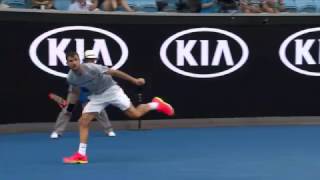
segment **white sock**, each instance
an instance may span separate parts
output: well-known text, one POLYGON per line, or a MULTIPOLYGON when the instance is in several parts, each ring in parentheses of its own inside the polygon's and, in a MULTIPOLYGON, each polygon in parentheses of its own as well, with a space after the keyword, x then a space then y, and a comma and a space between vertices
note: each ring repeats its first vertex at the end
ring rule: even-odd
POLYGON ((81 143, 80 142, 79 147, 78 153, 82 155, 86 155, 86 152, 87 144, 81 143))
POLYGON ((151 110, 156 110, 159 104, 158 102, 152 102, 148 103, 148 104, 151 110))

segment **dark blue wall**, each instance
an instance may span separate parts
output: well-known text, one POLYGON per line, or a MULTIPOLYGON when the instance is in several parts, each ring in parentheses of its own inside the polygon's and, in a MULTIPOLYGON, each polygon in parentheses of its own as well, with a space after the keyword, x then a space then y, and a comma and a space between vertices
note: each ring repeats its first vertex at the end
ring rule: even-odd
MULTIPOLYGON (((2 102, 0 123, 33 122, 53 122, 60 108, 46 98, 49 91, 65 96, 67 92, 67 85, 64 78, 58 77, 41 70, 32 62, 29 52, 32 42, 43 33, 62 27, 81 26, 98 28, 112 33, 123 40, 128 48, 129 53, 126 61, 120 69, 134 76, 146 78, 147 84, 142 90, 126 82, 118 81, 135 103, 137 103, 137 93, 142 91, 145 101, 149 101, 154 95, 162 97, 174 106, 177 113, 175 118, 237 117, 272 116, 291 116, 320 115, 319 106, 319 77, 302 74, 291 69, 284 64, 279 55, 280 45, 291 35, 302 30, 318 27, 320 23, 319 18, 315 16, 184 16, 131 15, 79 14, 60 14, 50 13, 46 14, 33 12, 0 12, 0 61, 1 69, 0 73, 2 81, 0 90, 2 102), (214 56, 220 40, 227 44, 235 66, 243 55, 243 47, 232 37, 217 32, 221 30, 227 33, 231 33, 242 39, 248 48, 248 57, 243 65, 231 73, 222 76, 207 78, 196 78, 180 74, 170 69, 163 61, 160 55, 160 51, 165 41, 176 33, 197 28, 208 28, 216 32, 205 31, 201 32, 188 33, 173 40, 168 46, 166 53, 170 63, 178 69, 195 74, 214 74, 225 71, 234 66, 226 64, 225 55, 220 60, 218 65, 211 65, 214 56), (185 49, 188 42, 192 50, 185 50, 183 58, 190 53, 195 60, 196 64, 191 65, 184 59, 184 66, 177 66, 177 58, 178 40, 185 49), (201 40, 208 43, 209 66, 201 66, 201 48, 206 49, 200 44, 201 40)), ((71 39, 65 51, 76 49, 75 39, 81 39, 85 42, 84 49, 91 49, 94 44, 94 39, 101 39, 106 42, 113 65, 121 58, 122 52, 119 44, 114 39, 100 33, 84 30, 73 30, 53 34, 41 41, 36 51, 37 55, 42 63, 47 66, 50 52, 47 38, 56 39, 58 45, 64 39, 71 39)), ((308 72, 320 73, 319 60, 319 34, 316 28, 314 32, 306 33, 292 40, 285 50, 285 55, 293 65, 308 72), (296 52, 302 52, 303 63, 299 65, 295 64, 296 58, 296 52), (315 64, 305 61, 309 53, 313 57, 315 64), (300 49, 295 40, 302 41, 300 49), (309 49, 306 44, 309 39, 311 44, 309 49)), ((114 108, 107 108, 111 118, 117 120, 127 119, 120 111, 114 108)), ((58 66, 49 67, 56 71, 66 73, 68 69, 58 62, 58 66)), ((145 119, 156 119, 165 117, 153 111, 145 119)), ((100 54, 100 64, 102 59, 100 54)))

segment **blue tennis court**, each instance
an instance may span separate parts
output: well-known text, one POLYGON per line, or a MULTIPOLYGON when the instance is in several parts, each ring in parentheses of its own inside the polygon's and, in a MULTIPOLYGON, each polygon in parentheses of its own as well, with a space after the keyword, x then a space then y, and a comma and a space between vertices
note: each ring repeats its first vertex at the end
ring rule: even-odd
POLYGON ((60 140, 50 140, 47 133, 4 134, 0 135, 0 180, 40 180, 75 179, 79 180, 90 179, 99 179, 122 180, 132 179, 145 180, 161 180, 165 179, 184 180, 297 180, 305 179, 310 180, 320 179, 320 144, 319 140, 320 134, 320 126, 250 126, 246 127, 232 127, 169 129, 158 129, 143 131, 117 130, 118 137, 110 138, 97 131, 90 133, 88 150, 89 164, 83 165, 66 165, 62 163, 62 157, 70 155, 78 149, 78 133, 74 132, 66 133, 60 140))

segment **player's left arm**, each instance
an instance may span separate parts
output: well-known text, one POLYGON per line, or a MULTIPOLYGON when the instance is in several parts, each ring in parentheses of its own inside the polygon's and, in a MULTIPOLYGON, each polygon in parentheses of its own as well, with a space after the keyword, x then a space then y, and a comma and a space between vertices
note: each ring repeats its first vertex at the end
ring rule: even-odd
POLYGON ((118 70, 108 69, 109 70, 104 73, 111 75, 112 77, 116 77, 130 82, 138 86, 141 86, 145 84, 145 79, 143 78, 135 78, 128 74, 122 71, 118 70))

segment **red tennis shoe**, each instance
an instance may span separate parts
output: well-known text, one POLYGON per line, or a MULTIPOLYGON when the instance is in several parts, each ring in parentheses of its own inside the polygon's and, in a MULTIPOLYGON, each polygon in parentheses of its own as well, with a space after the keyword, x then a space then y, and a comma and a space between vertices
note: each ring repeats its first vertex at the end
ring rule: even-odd
POLYGON ((167 115, 168 116, 173 116, 175 112, 174 111, 173 107, 169 104, 164 101, 160 98, 158 97, 154 97, 152 100, 152 102, 155 102, 159 104, 157 108, 157 111, 160 112, 161 112, 167 115))
POLYGON ((66 164, 84 164, 88 163, 88 159, 86 155, 81 155, 81 154, 77 152, 78 153, 76 153, 69 157, 65 157, 63 158, 63 162, 66 164))

